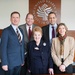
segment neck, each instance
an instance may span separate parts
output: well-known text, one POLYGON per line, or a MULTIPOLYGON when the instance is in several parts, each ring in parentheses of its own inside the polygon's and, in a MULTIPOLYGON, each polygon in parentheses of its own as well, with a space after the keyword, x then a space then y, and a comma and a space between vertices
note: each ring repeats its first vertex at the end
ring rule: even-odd
POLYGON ((37 47, 40 43, 40 41, 37 41, 36 43, 37 47))

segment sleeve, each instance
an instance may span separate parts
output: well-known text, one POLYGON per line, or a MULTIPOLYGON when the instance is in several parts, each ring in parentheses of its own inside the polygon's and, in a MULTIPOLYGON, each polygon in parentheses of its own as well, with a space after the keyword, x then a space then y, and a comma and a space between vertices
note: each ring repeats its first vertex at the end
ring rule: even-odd
POLYGON ((49 60, 49 68, 53 68, 53 60, 51 54, 51 47, 49 43, 48 44, 48 48, 49 60))
POLYGON ((74 38, 70 38, 69 41, 70 46, 69 49, 70 47, 69 54, 65 60, 63 64, 67 67, 69 65, 73 63, 74 53, 74 51, 75 47, 74 49, 75 43, 75 42, 74 38))
POLYGON ((31 61, 30 54, 30 44, 28 42, 27 47, 27 52, 28 50, 27 57, 27 65, 29 70, 31 70, 30 67, 30 59, 31 61))
POLYGON ((56 46, 55 41, 57 39, 53 39, 52 42, 51 53, 54 63, 59 67, 62 63, 58 57, 56 53, 56 51, 55 47, 56 49, 55 44, 56 46))
POLYGON ((4 29, 6 30, 3 30, 1 38, 1 57, 2 67, 4 65, 8 65, 7 53, 7 49, 8 39, 8 30, 4 29))

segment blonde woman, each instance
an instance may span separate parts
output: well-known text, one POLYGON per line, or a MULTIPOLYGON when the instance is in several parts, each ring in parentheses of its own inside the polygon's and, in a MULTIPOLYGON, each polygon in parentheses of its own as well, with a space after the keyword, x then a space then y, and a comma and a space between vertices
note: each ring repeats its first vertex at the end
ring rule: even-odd
POLYGON ((50 52, 50 46, 48 42, 43 42, 45 41, 41 40, 42 36, 42 30, 39 26, 35 26, 37 27, 34 27, 33 31, 33 35, 34 39, 33 41, 29 42, 28 47, 28 52, 29 50, 28 55, 29 59, 28 57, 29 63, 29 67, 28 65, 29 72, 30 70, 32 74, 48 74, 46 73, 54 74, 53 71, 53 64, 50 52))

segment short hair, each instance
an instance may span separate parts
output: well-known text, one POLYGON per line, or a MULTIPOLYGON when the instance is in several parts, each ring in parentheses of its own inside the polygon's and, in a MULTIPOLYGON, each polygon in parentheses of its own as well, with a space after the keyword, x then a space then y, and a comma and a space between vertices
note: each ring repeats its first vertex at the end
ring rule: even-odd
POLYGON ((13 12, 12 12, 10 16, 12 17, 13 14, 18 14, 20 18, 20 13, 16 11, 15 11, 13 12))
POLYGON ((40 32, 42 35, 42 28, 38 26, 35 26, 33 29, 33 35, 34 33, 35 32, 40 32))
POLYGON ((26 16, 26 20, 28 16, 28 15, 32 15, 34 19, 34 17, 32 13, 28 13, 26 16))
POLYGON ((64 24, 66 23, 59 23, 57 26, 57 30, 56 28, 57 33, 59 33, 58 30, 60 26, 64 26, 67 32, 68 30, 68 29, 66 25, 64 24))
POLYGON ((47 15, 49 16, 51 14, 55 14, 53 15, 57 16, 55 12, 51 12, 47 15))

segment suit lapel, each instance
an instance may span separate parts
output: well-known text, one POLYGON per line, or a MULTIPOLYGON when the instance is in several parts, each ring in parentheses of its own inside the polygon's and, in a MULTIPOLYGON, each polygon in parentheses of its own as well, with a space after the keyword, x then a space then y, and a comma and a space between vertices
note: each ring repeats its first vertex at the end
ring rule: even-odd
POLYGON ((49 40, 49 24, 46 29, 47 34, 46 32, 47 35, 46 35, 48 38, 49 40))
POLYGON ((14 38, 13 36, 14 40, 16 39, 16 42, 17 40, 19 44, 19 41, 17 35, 11 25, 10 26, 10 30, 12 34, 11 37, 13 34, 14 38))
POLYGON ((28 42, 28 35, 26 27, 26 25, 25 23, 24 30, 24 34, 25 34, 24 38, 27 39, 28 42))

